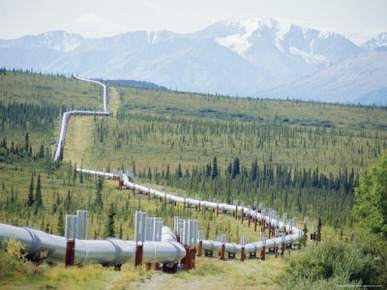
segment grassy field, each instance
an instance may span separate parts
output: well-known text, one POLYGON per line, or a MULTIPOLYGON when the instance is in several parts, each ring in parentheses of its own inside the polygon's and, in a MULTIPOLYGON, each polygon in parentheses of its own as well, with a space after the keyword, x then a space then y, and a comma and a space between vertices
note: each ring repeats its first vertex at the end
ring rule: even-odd
POLYGON ((314 168, 318 165, 322 172, 332 172, 336 175, 340 168, 352 168, 358 170, 374 163, 381 151, 386 150, 387 126, 387 112, 386 108, 337 105, 305 102, 243 99, 169 92, 120 87, 121 101, 119 111, 123 114, 94 123, 94 135, 102 134, 104 138, 101 143, 98 137, 90 140, 88 150, 93 151, 94 158, 86 161, 85 166, 95 166, 102 168, 107 166, 106 159, 110 162, 112 167, 126 166, 135 160, 137 172, 149 168, 165 168, 168 163, 174 170, 180 162, 183 168, 189 168, 193 165, 202 165, 210 162, 213 156, 217 156, 219 165, 224 169, 235 156, 239 156, 242 163, 249 164, 255 156, 261 162, 272 160, 272 163, 304 168, 314 168), (104 129, 103 133, 97 133, 100 128, 104 129))

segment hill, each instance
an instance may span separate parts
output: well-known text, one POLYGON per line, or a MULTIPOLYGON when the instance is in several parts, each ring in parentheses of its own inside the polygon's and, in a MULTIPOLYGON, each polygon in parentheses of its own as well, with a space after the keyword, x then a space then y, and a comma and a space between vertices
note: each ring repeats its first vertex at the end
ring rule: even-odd
MULTIPOLYGON (((256 19, 242 22, 218 22, 198 32, 187 34, 177 34, 169 31, 151 32, 137 31, 99 39, 89 39, 62 31, 55 31, 33 36, 27 36, 12 40, 0 40, 0 65, 9 68, 33 69, 33 71, 75 73, 91 78, 137 80, 154 83, 170 89, 184 91, 248 97, 274 97, 331 102, 371 104, 375 99, 366 99, 369 93, 385 88, 385 74, 387 62, 385 51, 385 34, 380 34, 362 46, 358 46, 339 34, 303 27, 273 19, 267 20, 256 19), (287 86, 282 90, 276 90, 282 86, 287 86), (378 65, 375 67, 375 57, 378 65)), ((384 94, 380 104, 384 104, 387 98, 384 94)))

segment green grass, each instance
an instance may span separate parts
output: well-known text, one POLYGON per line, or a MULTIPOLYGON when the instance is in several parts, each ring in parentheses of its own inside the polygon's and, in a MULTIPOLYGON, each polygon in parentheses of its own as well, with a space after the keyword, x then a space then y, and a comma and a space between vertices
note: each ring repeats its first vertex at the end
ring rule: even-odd
MULTIPOLYGON (((128 115, 117 118, 107 118, 96 123, 94 127, 94 139, 88 138, 89 144, 85 149, 91 152, 84 165, 103 168, 110 162, 112 168, 125 166, 130 168, 135 159, 137 172, 157 167, 160 171, 169 164, 173 172, 181 162, 183 169, 198 165, 202 166, 212 161, 213 156, 217 156, 219 165, 224 169, 238 155, 243 165, 249 166, 253 158, 258 158, 259 162, 268 162, 295 167, 316 169, 317 165, 321 172, 338 174, 340 169, 346 168, 359 170, 375 162, 377 158, 387 145, 387 108, 325 104, 305 102, 243 99, 179 93, 120 87, 121 97, 120 111, 128 115), (104 139, 100 143, 98 128, 104 126, 104 139)), ((74 146, 69 151, 77 150, 74 146)))
POLYGON ((6 103, 13 102, 30 103, 37 104, 48 103, 55 104, 59 106, 64 106, 71 109, 92 108, 98 109, 102 107, 101 91, 100 87, 86 83, 73 79, 66 78, 61 76, 49 76, 37 74, 30 74, 15 72, 7 72, 6 75, 0 75, 0 100, 6 103))

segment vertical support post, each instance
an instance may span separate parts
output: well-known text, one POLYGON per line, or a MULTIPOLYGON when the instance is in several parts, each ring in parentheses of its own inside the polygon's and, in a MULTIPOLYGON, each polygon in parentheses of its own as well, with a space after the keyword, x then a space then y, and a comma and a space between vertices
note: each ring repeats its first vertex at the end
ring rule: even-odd
POLYGON ((254 219, 254 232, 258 231, 257 230, 257 216, 255 216, 254 219))
POLYGON ((264 245, 261 250, 261 260, 264 261, 265 259, 265 254, 266 248, 264 245))
POLYGON ((241 261, 244 262, 245 258, 245 247, 243 246, 241 250, 241 261))
POLYGON ((202 255, 202 240, 199 241, 198 252, 198 257, 201 257, 202 255))
POLYGON ((191 261, 190 265, 190 269, 195 269, 196 265, 195 264, 195 260, 196 252, 195 248, 191 248, 190 251, 190 263, 191 261))
POLYGON ((249 212, 248 219, 248 227, 250 227, 251 216, 249 212))
POLYGON ((241 214, 241 222, 243 225, 244 217, 244 207, 242 207, 241 214))
POLYGON ((271 224, 269 221, 268 228, 268 237, 270 240, 271 236, 271 224))
POLYGON ((224 261, 225 259, 225 245, 226 244, 222 243, 221 254, 220 260, 224 261))
POLYGON ((141 244, 137 244, 136 247, 135 262, 135 266, 136 268, 140 265, 142 264, 143 256, 143 245, 141 244))
POLYGON ((216 216, 220 215, 219 214, 219 204, 217 204, 216 212, 216 216))
POLYGON ((67 240, 66 249, 65 266, 65 268, 67 268, 71 266, 74 266, 75 250, 75 240, 67 240))
POLYGON ((183 265, 183 269, 184 271, 188 271, 189 270, 191 261, 190 260, 190 250, 189 246, 186 245, 185 248, 186 252, 186 256, 184 257, 182 261, 183 265))

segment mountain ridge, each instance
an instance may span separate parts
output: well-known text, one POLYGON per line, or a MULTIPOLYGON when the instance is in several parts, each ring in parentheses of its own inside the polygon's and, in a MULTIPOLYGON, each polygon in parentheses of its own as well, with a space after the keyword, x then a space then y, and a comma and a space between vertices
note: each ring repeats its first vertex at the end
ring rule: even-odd
POLYGON ((0 40, 0 65, 9 68, 33 69, 37 71, 56 72, 67 74, 75 73, 91 78, 139 80, 154 83, 166 88, 203 93, 212 93, 248 97, 265 97, 305 99, 343 103, 360 101, 368 105, 367 95, 377 91, 378 98, 387 103, 387 96, 383 97, 387 85, 384 80, 387 66, 387 56, 383 51, 387 50, 387 33, 381 33, 360 46, 355 44, 340 34, 313 29, 274 19, 265 20, 255 19, 241 22, 221 21, 194 33, 180 34, 169 31, 148 32, 140 31, 124 33, 114 36, 95 39, 85 38, 80 35, 59 31, 46 32, 35 36, 26 36, 12 40, 0 40), (361 83, 352 68, 363 72, 361 83), (372 65, 364 61, 359 61, 359 57, 372 59, 372 65), (345 76, 346 80, 339 85, 336 78, 345 76), (323 78, 322 75, 335 75, 336 79, 323 78), (379 61, 379 65, 375 66, 375 58, 379 61))

